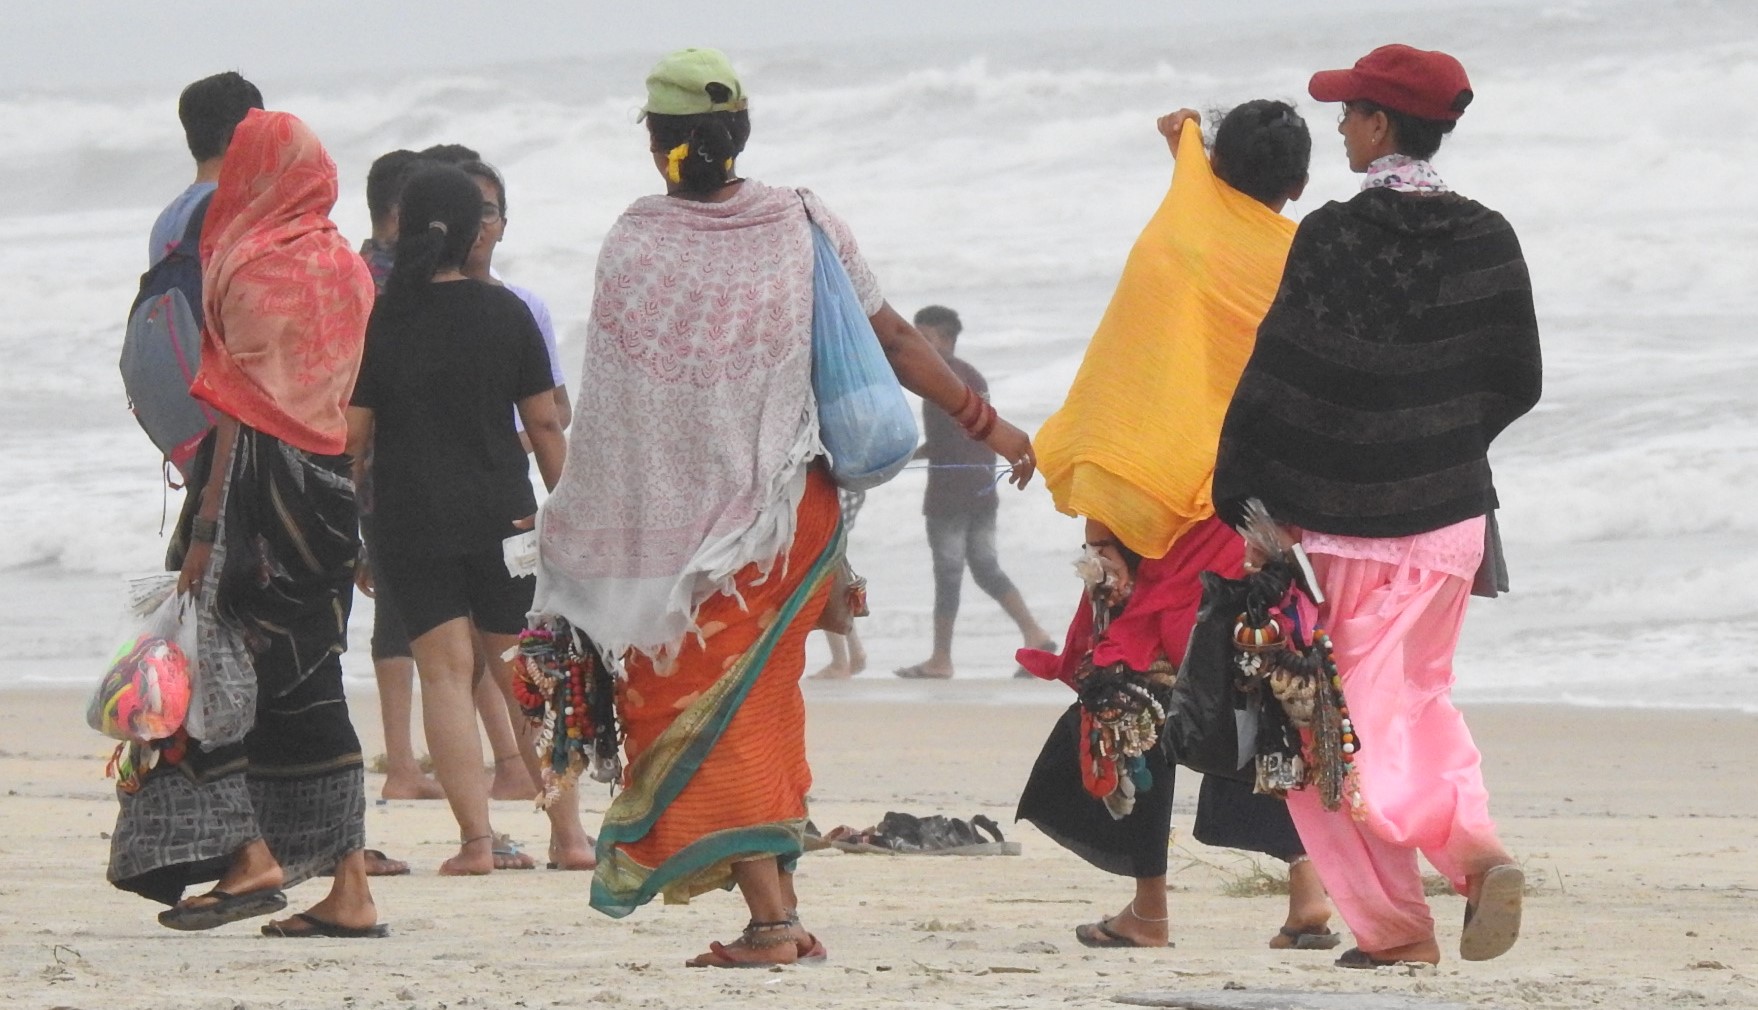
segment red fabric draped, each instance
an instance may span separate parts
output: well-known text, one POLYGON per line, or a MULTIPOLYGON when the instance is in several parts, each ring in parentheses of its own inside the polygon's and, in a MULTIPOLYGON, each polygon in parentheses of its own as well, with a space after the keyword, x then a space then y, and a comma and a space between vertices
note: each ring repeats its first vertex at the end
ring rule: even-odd
POLYGON ((1145 670, 1161 651, 1172 664, 1181 663, 1200 603, 1202 588, 1197 576, 1206 569, 1236 580, 1243 574, 1243 540, 1230 526, 1212 515, 1198 523, 1176 541, 1163 559, 1144 558, 1137 569, 1134 587, 1123 612, 1111 621, 1100 641, 1093 643, 1091 607, 1083 590, 1061 654, 1022 648, 1017 654, 1018 663, 1041 679, 1062 681, 1073 687, 1081 660, 1091 649, 1095 666, 1104 666, 1121 661, 1134 670, 1145 670))
POLYGON ((344 451, 346 436, 344 413, 357 375, 374 291, 370 273, 328 217, 338 195, 336 166, 309 127, 288 113, 252 110, 235 130, 204 225, 201 247, 205 317, 201 367, 192 386, 193 395, 247 425, 309 452, 331 455, 344 451))

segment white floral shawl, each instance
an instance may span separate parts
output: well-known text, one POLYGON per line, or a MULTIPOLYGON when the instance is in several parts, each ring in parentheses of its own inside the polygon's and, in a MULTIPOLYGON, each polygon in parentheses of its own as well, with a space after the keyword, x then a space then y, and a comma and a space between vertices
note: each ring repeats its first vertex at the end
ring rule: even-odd
POLYGON ((707 597, 732 590, 733 575, 752 562, 768 566, 790 546, 808 461, 822 453, 810 376, 813 247, 803 201, 833 242, 869 315, 878 311, 883 297, 848 228, 810 193, 747 182, 724 203, 703 203, 656 195, 636 201, 612 227, 601 250, 567 461, 560 484, 541 509, 536 611, 562 615, 616 654, 630 647, 658 656, 695 629, 694 616, 707 597))

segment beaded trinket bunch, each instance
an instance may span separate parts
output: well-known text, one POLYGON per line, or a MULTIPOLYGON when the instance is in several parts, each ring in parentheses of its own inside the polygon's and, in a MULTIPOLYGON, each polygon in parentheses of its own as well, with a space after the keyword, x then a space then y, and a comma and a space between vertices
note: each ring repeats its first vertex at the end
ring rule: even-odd
POLYGON ((1272 696, 1300 741, 1274 753, 1260 749, 1256 779, 1259 792, 1278 793, 1313 785, 1327 811, 1338 809, 1347 797, 1352 808, 1359 807, 1354 762, 1361 744, 1348 710, 1328 633, 1316 628, 1307 644, 1288 628, 1298 628, 1297 587, 1291 586, 1277 607, 1239 614, 1234 631, 1235 658, 1242 690, 1272 696))
POLYGON ((537 730, 535 748, 543 766, 543 790, 537 804, 544 809, 585 773, 598 782, 618 783, 623 775, 615 707, 616 676, 594 644, 561 617, 535 618, 521 635, 515 664, 514 693, 521 710, 537 730))

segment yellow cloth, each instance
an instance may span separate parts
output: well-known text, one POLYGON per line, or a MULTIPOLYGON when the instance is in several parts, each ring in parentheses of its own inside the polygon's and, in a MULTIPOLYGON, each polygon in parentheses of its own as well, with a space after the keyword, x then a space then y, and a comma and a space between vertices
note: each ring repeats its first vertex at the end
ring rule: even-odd
POLYGON ((1050 417, 1034 440, 1039 467, 1059 511, 1104 522, 1123 544, 1145 557, 1160 558, 1192 526, 1213 514, 1211 484, 1223 418, 1254 343, 1256 330, 1274 298, 1296 227, 1293 222, 1215 177, 1194 124, 1182 130, 1170 192, 1134 245, 1113 298, 1091 342, 1063 407, 1050 417))

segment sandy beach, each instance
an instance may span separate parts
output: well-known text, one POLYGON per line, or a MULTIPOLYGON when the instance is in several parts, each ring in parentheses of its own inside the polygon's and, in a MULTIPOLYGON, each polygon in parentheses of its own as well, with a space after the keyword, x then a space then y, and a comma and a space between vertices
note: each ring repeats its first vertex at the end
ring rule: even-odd
MULTIPOLYGON (((0 693, 0 849, 7 871, 0 895, 0 1003, 30 1009, 323 1008, 834 1006, 1039 1008, 1106 1005, 1123 993, 1168 989, 1271 988, 1396 993, 1491 1007, 1758 1007, 1758 790, 1746 766, 1758 736, 1758 717, 1534 706, 1481 706, 1471 709, 1504 838, 1526 866, 1532 887, 1523 939, 1508 957, 1477 965, 1448 960, 1431 976, 1341 971, 1322 953, 1271 952, 1264 945, 1283 915, 1282 897, 1227 897, 1227 880, 1252 871, 1252 859, 1188 840, 1195 776, 1181 780, 1171 877, 1174 950, 1090 951, 1073 942, 1071 927, 1120 906, 1129 891, 1010 818, 1017 792, 1064 695, 1057 685, 985 682, 909 685, 876 679, 809 686, 816 823, 870 825, 889 809, 997 817, 1025 847, 1021 857, 957 858, 808 854, 800 868, 804 915, 832 951, 828 965, 749 973, 686 969, 682 959, 742 926, 742 907, 730 893, 612 920, 587 908, 585 877, 541 870, 458 881, 434 875, 456 831, 443 802, 395 802, 368 810, 370 843, 415 864, 413 875, 373 883, 391 938, 377 941, 267 940, 251 921, 206 934, 175 934, 154 923, 155 906, 109 887, 102 878, 115 805, 101 771, 109 746, 84 726, 79 692, 15 690, 0 693)), ((498 804, 497 825, 542 850, 542 819, 523 803, 498 804)), ((358 691, 352 703, 369 754, 378 749, 376 698, 358 691)), ((1461 900, 1435 898, 1443 951, 1456 943, 1461 900)), ((309 882, 289 894, 295 909, 318 899, 323 885, 309 882)), ((594 789, 586 798, 591 825, 609 797, 594 789)))

